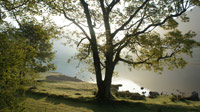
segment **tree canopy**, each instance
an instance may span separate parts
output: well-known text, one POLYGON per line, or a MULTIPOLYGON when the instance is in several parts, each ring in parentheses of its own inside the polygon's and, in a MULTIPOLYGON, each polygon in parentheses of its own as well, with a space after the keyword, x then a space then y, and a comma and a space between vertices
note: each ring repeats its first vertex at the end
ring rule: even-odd
POLYGON ((63 0, 59 1, 52 1, 44 0, 53 13, 62 15, 79 29, 73 32, 74 36, 69 39, 76 38, 74 42, 77 46, 80 52, 74 57, 77 59, 88 64, 92 65, 93 72, 96 76, 98 91, 97 98, 104 99, 111 99, 110 88, 115 67, 120 61, 125 63, 134 68, 145 68, 149 70, 153 69, 155 71, 162 71, 166 65, 170 69, 184 67, 187 62, 182 58, 180 54, 192 55, 192 48, 199 44, 191 37, 195 37, 195 33, 191 31, 184 34, 177 29, 178 25, 175 18, 179 17, 184 22, 190 21, 185 12, 189 10, 196 5, 199 5, 200 1, 196 0, 156 0, 97 0, 71 0, 67 1, 63 0), (153 29, 160 27, 169 32, 163 36, 162 36, 153 29), (106 77, 103 79, 102 75, 106 77))
MULTIPOLYGON (((5 23, 4 18, 8 16, 14 18, 19 25, 21 32, 25 32, 20 35, 24 36, 32 41, 33 37, 35 40, 40 39, 40 42, 34 42, 34 46, 36 51, 42 50, 44 45, 47 46, 43 39, 43 34, 49 36, 45 29, 45 32, 40 32, 42 28, 28 24, 28 28, 25 24, 21 24, 23 20, 27 20, 29 15, 39 14, 40 15, 45 14, 47 9, 48 14, 63 16, 70 22, 69 27, 72 24, 79 28, 72 32, 66 32, 70 34, 69 39, 73 41, 77 46, 80 52, 74 57, 77 59, 90 65, 91 70, 96 76, 98 89, 97 98, 103 100, 108 100, 112 98, 110 91, 113 73, 116 65, 120 62, 126 63, 133 68, 145 68, 149 70, 160 71, 166 66, 170 69, 182 67, 186 66, 186 61, 182 58, 180 54, 192 55, 192 48, 200 44, 191 37, 195 37, 195 33, 191 31, 184 34, 177 29, 178 25, 176 18, 180 17, 183 22, 188 22, 189 20, 185 12, 191 9, 192 7, 200 5, 200 0, 122 0, 58 0, 54 1, 50 0, 23 0, 19 1, 6 0, 1 1, 0 18, 1 24, 5 23), (166 35, 162 36, 154 29, 160 27, 169 32, 166 35), (43 42, 43 46, 39 44, 41 42, 43 42), (33 36, 31 37, 29 37, 29 34, 33 36)), ((49 55, 49 52, 42 52, 42 54, 37 54, 35 61, 37 65, 48 62, 51 58, 46 59, 42 56, 49 55)), ((39 70, 44 70, 38 66, 34 66, 39 70)), ((54 29, 49 31, 55 31, 54 29)))
POLYGON ((176 18, 180 18, 184 22, 188 22, 189 19, 185 13, 193 7, 200 4, 200 0, 128 0, 82 0, 67 0, 53 1, 43 0, 53 12, 62 15, 79 29, 73 32, 75 40, 79 51, 75 58, 92 65, 93 72, 96 76, 98 91, 97 97, 103 99, 107 99, 111 98, 110 90, 112 78, 115 66, 121 61, 134 68, 138 67, 139 68, 143 67, 149 70, 160 71, 166 66, 170 69, 182 67, 186 66, 186 61, 182 58, 180 54, 192 55, 192 48, 199 45, 193 38, 196 34, 191 31, 184 34, 177 29, 178 25, 176 18), (166 35, 162 36, 153 29, 160 27, 169 32, 166 35), (106 77, 103 79, 102 75, 106 77))

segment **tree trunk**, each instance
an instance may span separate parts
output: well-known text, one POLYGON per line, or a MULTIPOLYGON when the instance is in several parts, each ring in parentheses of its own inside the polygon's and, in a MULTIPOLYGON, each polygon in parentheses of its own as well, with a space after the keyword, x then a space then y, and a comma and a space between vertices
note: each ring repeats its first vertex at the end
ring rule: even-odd
POLYGON ((90 42, 93 55, 93 58, 95 70, 97 83, 98 91, 97 95, 97 99, 101 101, 109 101, 113 99, 110 89, 111 89, 111 84, 114 67, 115 66, 113 63, 113 55, 114 55, 113 51, 113 47, 111 34, 109 22, 109 13, 106 11, 102 1, 100 1, 101 3, 101 7, 103 11, 106 33, 106 55, 105 53, 106 59, 106 63, 105 78, 103 82, 102 77, 101 67, 100 63, 101 63, 99 55, 98 46, 96 39, 95 31, 94 31, 91 18, 90 12, 88 8, 88 4, 84 1, 86 0, 80 0, 82 5, 83 5, 85 16, 86 14, 86 17, 89 29, 91 37, 91 38, 90 42))
POLYGON ((106 81, 103 81, 100 88, 98 88, 98 91, 97 96, 96 96, 98 101, 103 102, 108 102, 114 99, 113 98, 113 97, 110 90, 111 88, 111 82, 110 84, 105 82, 106 81))
POLYGON ((112 77, 114 69, 114 64, 113 66, 112 62, 108 62, 106 69, 105 76, 105 78, 100 85, 100 87, 98 87, 97 99, 100 101, 104 102, 108 102, 114 99, 113 98, 113 97, 111 93, 111 89, 112 77))

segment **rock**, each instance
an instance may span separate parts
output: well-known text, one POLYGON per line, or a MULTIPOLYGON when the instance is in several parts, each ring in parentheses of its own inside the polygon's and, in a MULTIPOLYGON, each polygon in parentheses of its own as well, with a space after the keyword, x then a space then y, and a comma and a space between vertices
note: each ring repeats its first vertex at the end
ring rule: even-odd
POLYGON ((142 92, 143 95, 147 94, 146 93, 146 91, 142 92))
POLYGON ((75 93, 75 95, 82 95, 79 93, 75 93))
POLYGON ((118 92, 114 95, 116 95, 116 97, 123 98, 127 98, 133 100, 145 100, 145 96, 143 95, 138 94, 140 93, 132 93, 128 91, 120 91, 122 92, 118 92))
POLYGON ((193 91, 191 95, 192 96, 190 96, 186 98, 185 99, 193 101, 199 101, 200 100, 197 92, 195 91, 193 91))
POLYGON ((122 86, 122 84, 115 84, 117 85, 112 85, 111 87, 112 91, 118 91, 120 86, 121 88, 122 86))
POLYGON ((149 98, 155 98, 160 95, 159 94, 158 92, 150 91, 149 94, 149 98))

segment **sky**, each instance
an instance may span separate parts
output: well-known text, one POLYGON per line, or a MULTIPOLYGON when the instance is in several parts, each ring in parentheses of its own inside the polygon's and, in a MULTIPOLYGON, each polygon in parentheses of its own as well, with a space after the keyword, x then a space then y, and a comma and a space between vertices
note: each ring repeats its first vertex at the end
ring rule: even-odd
MULTIPOLYGON (((174 94, 177 90, 177 89, 183 92, 189 93, 193 91, 196 91, 200 93, 200 48, 195 48, 193 54, 193 58, 189 57, 185 57, 186 60, 188 60, 188 65, 186 65, 184 69, 174 69, 173 71, 165 70, 164 70, 162 74, 155 73, 150 71, 142 70, 135 70, 129 71, 128 67, 124 64, 120 64, 116 67, 116 71, 118 71, 119 75, 118 77, 114 77, 113 79, 113 83, 122 83, 125 87, 120 89, 124 90, 127 89, 132 92, 134 92, 136 88, 138 92, 140 87, 140 86, 145 88, 147 92, 148 90, 162 92, 169 94, 173 92, 174 94)), ((62 45, 67 41, 64 38, 59 40, 54 40, 54 51, 56 51, 56 56, 53 62, 57 65, 57 69, 56 72, 59 72, 73 77, 76 76, 81 79, 83 80, 92 82, 93 79, 94 81, 94 76, 87 72, 81 72, 81 74, 77 75, 75 75, 79 72, 79 68, 77 68, 78 62, 76 61, 72 61, 71 63, 67 63, 67 59, 68 59, 76 53, 76 48, 62 45)), ((190 22, 188 23, 180 23, 179 25, 179 29, 184 32, 186 32, 190 30, 195 31, 198 35, 194 38, 199 41, 200 41, 200 21, 199 23, 200 17, 200 8, 195 8, 191 11, 187 12, 187 13, 190 18, 190 22)), ((160 29, 156 29, 159 33, 163 33, 165 32, 160 29)), ((59 24, 63 25, 62 21, 57 24, 59 24)))

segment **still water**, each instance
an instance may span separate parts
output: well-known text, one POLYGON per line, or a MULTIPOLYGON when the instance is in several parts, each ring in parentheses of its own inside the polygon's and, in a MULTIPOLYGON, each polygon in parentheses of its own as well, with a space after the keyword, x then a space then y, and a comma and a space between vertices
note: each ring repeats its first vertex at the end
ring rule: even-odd
MULTIPOLYGON (((200 66, 197 64, 193 64, 191 63, 183 69, 175 69, 174 71, 170 71, 166 70, 161 74, 155 73, 151 71, 139 70, 135 70, 129 71, 127 66, 123 64, 119 64, 116 68, 116 72, 117 71, 119 75, 115 77, 113 77, 113 79, 112 83, 115 84, 122 84, 123 86, 119 89, 122 91, 128 90, 131 92, 137 92, 141 93, 145 91, 146 91, 147 94, 150 90, 154 91, 163 92, 167 94, 176 93, 178 89, 179 90, 183 92, 189 93, 193 91, 196 91, 200 93, 200 86, 199 88, 200 82, 200 66), (144 87, 143 91, 140 87, 144 87)), ((53 61, 57 67, 57 70, 54 71, 57 72, 73 77, 77 76, 76 77, 82 80, 90 82, 95 82, 95 76, 86 71, 84 72, 79 73, 81 68, 77 68, 78 62, 79 61, 72 61, 69 63, 67 63, 67 60, 76 53, 76 49, 65 46, 61 43, 65 42, 65 39, 61 39, 59 40, 55 40, 54 43, 54 49, 56 52, 57 50, 55 59, 53 61)))

